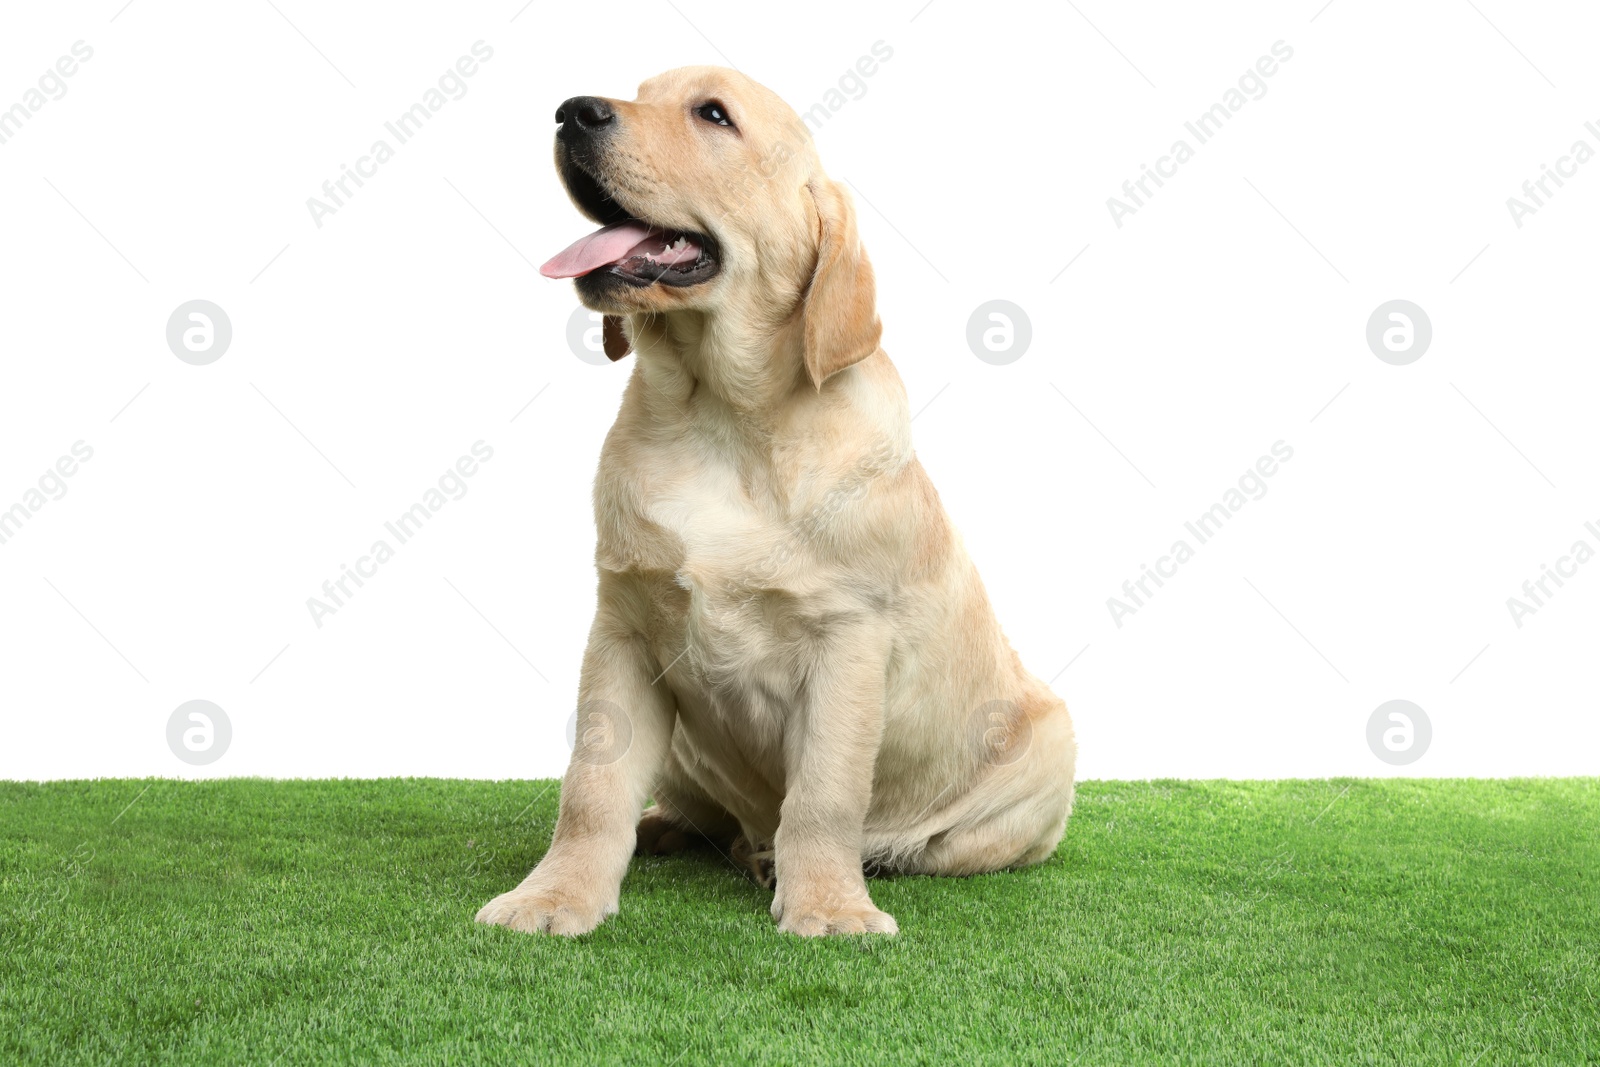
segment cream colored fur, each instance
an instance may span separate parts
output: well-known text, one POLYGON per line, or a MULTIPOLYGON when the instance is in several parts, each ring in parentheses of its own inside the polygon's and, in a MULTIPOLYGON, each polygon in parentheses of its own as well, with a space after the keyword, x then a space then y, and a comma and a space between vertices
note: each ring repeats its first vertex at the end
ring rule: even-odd
POLYGON ((638 362, 602 454, 595 489, 599 599, 582 670, 580 728, 549 853, 519 886, 487 903, 477 919, 526 931, 583 934, 617 910, 620 884, 633 851, 702 834, 723 849, 775 860, 774 916, 783 930, 804 934, 896 931, 895 919, 872 905, 862 867, 956 876, 1040 862, 1052 855, 1072 807, 1075 743, 1065 704, 1022 666, 1000 630, 978 576, 911 446, 907 397, 897 373, 880 346, 871 268, 860 245, 849 196, 824 175, 805 127, 774 94, 731 70, 686 67, 645 82, 636 101, 610 101, 620 120, 600 177, 629 212, 665 227, 712 234, 721 245, 721 274, 701 286, 623 291, 590 306, 621 317, 638 362), (714 98, 732 114, 737 132, 697 121, 693 108, 714 98))

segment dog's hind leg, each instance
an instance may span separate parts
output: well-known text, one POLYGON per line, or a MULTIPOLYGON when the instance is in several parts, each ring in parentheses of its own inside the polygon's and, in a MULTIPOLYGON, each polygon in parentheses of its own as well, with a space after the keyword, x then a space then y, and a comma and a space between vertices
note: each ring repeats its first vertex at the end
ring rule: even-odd
POLYGON ((669 751, 660 779, 652 792, 654 803, 643 812, 637 827, 636 855, 662 855, 680 852, 698 838, 709 840, 720 848, 727 849, 740 831, 739 822, 688 776, 675 753, 669 751))
POLYGON ((1051 858, 1060 842, 1073 805, 1076 743, 1071 723, 1060 700, 1050 700, 1045 714, 1031 719, 1024 755, 1015 761, 991 766, 970 793, 933 817, 943 824, 936 831, 918 841, 915 827, 868 842, 867 854, 881 853, 886 859, 884 866, 899 873, 962 876, 1033 865, 1051 858))
POLYGON ((730 850, 730 859, 738 866, 749 873, 753 880, 761 887, 770 890, 776 888, 775 863, 775 851, 771 843, 753 843, 744 833, 740 833, 733 841, 730 850))

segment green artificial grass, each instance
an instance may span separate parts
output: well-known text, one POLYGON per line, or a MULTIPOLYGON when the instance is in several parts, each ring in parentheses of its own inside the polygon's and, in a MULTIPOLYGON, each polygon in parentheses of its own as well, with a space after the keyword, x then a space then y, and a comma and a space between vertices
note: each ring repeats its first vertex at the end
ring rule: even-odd
POLYGON ((1034 869, 965 879, 873 879, 874 901, 899 919, 900 936, 804 940, 778 933, 768 914, 769 897, 711 849, 633 862, 616 916, 581 940, 536 937, 473 924, 476 908, 518 881, 547 845, 556 807, 555 783, 427 780, 233 781, 115 780, 0 786, 0 1063, 796 1063, 1595 1063, 1600 1051, 1600 779, 1085 783, 1058 855, 1034 869))

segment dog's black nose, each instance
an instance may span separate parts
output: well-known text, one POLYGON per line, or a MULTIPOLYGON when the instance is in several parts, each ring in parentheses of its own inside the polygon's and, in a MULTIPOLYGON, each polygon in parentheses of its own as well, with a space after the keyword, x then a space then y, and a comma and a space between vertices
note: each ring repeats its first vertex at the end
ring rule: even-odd
POLYGON ((557 110, 555 118, 560 127, 557 135, 566 140, 593 136, 603 132, 614 123, 616 115, 612 108, 603 100, 589 95, 567 99, 557 110))

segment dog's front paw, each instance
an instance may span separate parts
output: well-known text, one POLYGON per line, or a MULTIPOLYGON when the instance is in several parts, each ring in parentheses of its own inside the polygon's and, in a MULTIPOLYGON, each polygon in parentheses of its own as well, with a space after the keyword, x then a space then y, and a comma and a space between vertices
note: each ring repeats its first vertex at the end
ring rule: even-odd
POLYGON ((807 937, 828 935, 872 933, 897 934, 899 929, 893 916, 876 908, 863 885, 804 885, 790 889, 780 879, 772 907, 772 913, 781 931, 807 937))
POLYGON ((542 933, 574 936, 592 931, 609 915, 617 913, 616 904, 586 889, 558 884, 547 884, 537 877, 537 871, 518 887, 489 901, 475 916, 477 922, 501 926, 527 933, 542 933))

